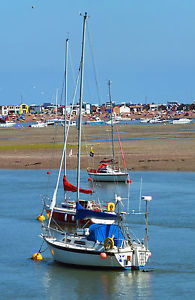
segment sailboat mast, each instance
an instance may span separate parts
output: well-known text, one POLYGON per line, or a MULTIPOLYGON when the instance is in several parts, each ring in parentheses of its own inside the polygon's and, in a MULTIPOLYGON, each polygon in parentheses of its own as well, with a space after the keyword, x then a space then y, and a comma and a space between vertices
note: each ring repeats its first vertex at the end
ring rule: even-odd
POLYGON ((58 98, 58 89, 57 87, 56 94, 56 103, 55 114, 57 120, 58 108, 57 102, 58 98))
POLYGON ((111 82, 110 80, 108 81, 109 93, 110 106, 111 110, 111 123, 112 139, 112 150, 113 162, 115 165, 115 159, 114 144, 114 139, 113 124, 113 117, 112 113, 113 115, 113 110, 111 96, 111 82))
POLYGON ((81 73, 80 86, 80 90, 79 109, 79 114, 78 131, 79 129, 78 136, 78 152, 77 171, 77 202, 79 202, 79 198, 80 180, 80 161, 81 143, 81 125, 82 117, 81 119, 82 114, 80 113, 82 113, 83 91, 83 83, 84 65, 84 61, 85 43, 85 39, 86 25, 87 13, 85 12, 83 24, 83 35, 82 46, 81 65, 81 73))
POLYGON ((148 232, 148 215, 147 204, 147 200, 146 202, 146 209, 145 213, 146 225, 145 232, 146 246, 146 250, 148 250, 148 239, 149 241, 148 232))
MULTIPOLYGON (((67 125, 66 127, 67 119, 67 74, 68 58, 68 52, 69 40, 67 37, 66 42, 65 59, 65 107, 64 124, 64 142, 66 137, 67 131, 67 125)), ((64 156, 64 174, 66 177, 66 149, 65 147, 64 156)))

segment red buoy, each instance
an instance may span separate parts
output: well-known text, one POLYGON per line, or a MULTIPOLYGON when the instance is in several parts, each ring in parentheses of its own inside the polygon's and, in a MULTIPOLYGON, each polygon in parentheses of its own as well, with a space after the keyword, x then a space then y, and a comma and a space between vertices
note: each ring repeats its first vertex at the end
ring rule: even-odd
POLYGON ((100 258, 102 259, 106 259, 107 258, 107 254, 103 252, 104 253, 100 253, 100 258))
POLYGON ((131 183, 131 179, 127 179, 127 183, 131 183))
POLYGON ((88 181, 92 181, 92 178, 88 178, 88 181))
POLYGON ((51 172, 49 171, 47 171, 47 174, 51 174, 51 172))

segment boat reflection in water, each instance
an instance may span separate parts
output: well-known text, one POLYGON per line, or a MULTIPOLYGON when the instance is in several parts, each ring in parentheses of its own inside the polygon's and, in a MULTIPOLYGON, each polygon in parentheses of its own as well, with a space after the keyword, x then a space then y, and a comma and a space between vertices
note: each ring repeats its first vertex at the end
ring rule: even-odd
POLYGON ((62 265, 52 261, 49 268, 46 268, 42 278, 43 287, 47 292, 51 299, 60 299, 65 294, 68 299, 119 299, 120 296, 123 299, 134 299, 143 298, 147 299, 152 298, 152 273, 148 272, 118 271, 119 272, 109 271, 106 272, 101 270, 94 271, 89 269, 74 268, 62 265))

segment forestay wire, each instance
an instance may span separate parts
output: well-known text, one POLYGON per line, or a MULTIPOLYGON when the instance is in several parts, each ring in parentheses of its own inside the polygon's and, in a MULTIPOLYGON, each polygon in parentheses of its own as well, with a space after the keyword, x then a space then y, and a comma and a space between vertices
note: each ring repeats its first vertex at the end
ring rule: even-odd
MULTIPOLYGON (((49 220, 48 224, 48 228, 49 226, 51 221, 54 205, 55 207, 56 201, 56 197, 59 185, 60 178, 61 174, 62 168, 64 157, 65 150, 66 148, 68 135, 70 126, 71 118, 70 116, 68 123, 67 133, 65 138, 64 145, 63 149, 62 154, 60 165, 57 181, 56 185, 50 206, 51 211, 49 220)), ((75 87, 73 99, 70 114, 71 117, 72 113, 72 112, 75 100, 77 89, 79 81, 80 70, 81 68, 81 64, 80 64, 75 87)), ((66 127, 66 124, 65 125, 66 127)))

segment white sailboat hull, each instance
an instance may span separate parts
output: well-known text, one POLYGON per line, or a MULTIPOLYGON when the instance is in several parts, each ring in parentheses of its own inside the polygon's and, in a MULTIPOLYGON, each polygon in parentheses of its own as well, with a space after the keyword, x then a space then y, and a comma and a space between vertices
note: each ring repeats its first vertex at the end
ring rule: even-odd
POLYGON ((37 123, 29 125, 31 126, 29 127, 36 128, 42 128, 47 127, 47 123, 41 122, 38 121, 37 123))
POLYGON ((106 258, 101 258, 101 253, 104 253, 104 248, 102 245, 98 250, 80 247, 70 247, 70 245, 66 246, 65 244, 58 242, 53 241, 49 241, 49 239, 45 239, 48 245, 54 260, 66 264, 80 266, 101 268, 105 268, 132 269, 138 269, 143 268, 147 261, 150 256, 150 251, 143 250, 139 252, 128 248, 128 251, 122 250, 117 250, 106 252, 106 258))
POLYGON ((121 172, 119 173, 96 173, 88 172, 88 174, 93 181, 111 182, 123 182, 127 181, 128 177, 128 173, 121 172))
POLYGON ((91 254, 83 252, 74 252, 66 250, 59 249, 49 245, 50 250, 53 256, 53 259, 59 262, 67 264, 82 266, 91 267, 96 267, 121 268, 121 266, 116 259, 115 256, 110 256, 106 259, 101 259, 100 257, 100 253, 91 253, 91 254))
POLYGON ((0 127, 5 128, 13 127, 13 126, 17 124, 13 122, 5 122, 7 123, 2 123, 1 122, 0 127))
POLYGON ((174 119, 172 123, 175 124, 187 124, 191 123, 191 120, 186 118, 180 118, 182 119, 175 120, 174 119))

